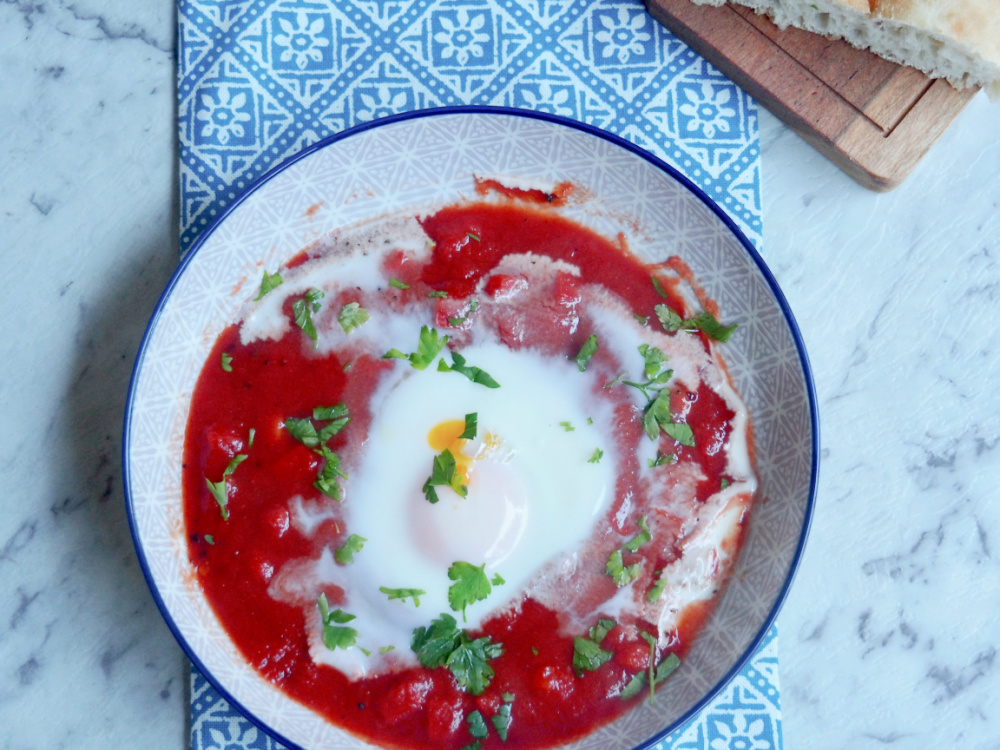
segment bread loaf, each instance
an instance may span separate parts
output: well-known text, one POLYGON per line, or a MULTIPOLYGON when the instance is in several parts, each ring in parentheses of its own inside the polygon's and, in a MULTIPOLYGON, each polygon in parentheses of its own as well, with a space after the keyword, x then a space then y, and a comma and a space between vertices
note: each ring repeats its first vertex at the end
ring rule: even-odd
MULTIPOLYGON (((994 101, 1000 100, 1000 0, 733 0, 738 3, 767 14, 780 27, 794 26, 827 36, 839 37, 860 48, 866 48, 888 60, 917 68, 935 78, 945 78, 957 88, 982 86, 994 101)), ((726 0, 692 0, 697 4, 722 5, 726 0)))

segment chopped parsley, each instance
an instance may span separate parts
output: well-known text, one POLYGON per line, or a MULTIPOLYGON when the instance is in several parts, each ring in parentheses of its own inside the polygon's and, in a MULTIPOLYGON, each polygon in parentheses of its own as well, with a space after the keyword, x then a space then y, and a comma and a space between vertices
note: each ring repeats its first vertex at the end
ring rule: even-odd
POLYGON ((508 693, 503 693, 504 702, 490 720, 501 740, 506 742, 511 722, 511 704, 514 698, 512 694, 508 693))
POLYGON ((214 546, 215 542, 214 541, 214 537, 211 535, 204 535, 204 541, 208 544, 212 546, 214 546))
POLYGON ((658 294, 662 298, 666 298, 667 296, 660 281, 658 277, 654 275, 650 276, 652 283, 658 294))
POLYGON ((315 448, 319 446, 319 436, 314 424, 310 419, 306 418, 301 419, 297 418, 287 418, 284 422, 284 427, 292 437, 310 448, 315 448))
POLYGON ((500 384, 488 373, 478 367, 472 366, 468 366, 464 357, 460 354, 456 352, 451 352, 452 362, 450 367, 442 358, 439 362, 437 370, 444 372, 450 371, 459 373, 466 376, 473 382, 489 388, 499 388, 500 384))
POLYGON ((382 585, 379 589, 382 593, 386 594, 389 600, 397 600, 404 601, 408 598, 412 599, 415 606, 420 607, 419 597, 427 594, 424 590, 413 588, 389 588, 382 585))
POLYGON ((248 456, 241 453, 233 456, 223 473, 222 479, 217 482, 213 482, 206 477, 205 480, 207 487, 219 506, 223 520, 227 521, 229 517, 228 500, 227 478, 231 476, 235 470, 248 456))
POLYGON ((469 733, 475 738, 480 739, 485 739, 488 734, 488 728, 482 715, 479 710, 473 710, 466 718, 469 733))
POLYGON ((654 441, 658 439, 661 429, 680 444, 693 448, 695 444, 692 428, 687 424, 674 422, 670 409, 670 396, 668 388, 658 391, 656 398, 647 407, 643 419, 644 430, 649 438, 654 441))
POLYGON ((257 301, 261 299, 267 294, 282 284, 283 280, 279 273, 269 274, 265 269, 261 283, 258 296, 253 301, 257 301))
POLYGON ((721 324, 709 311, 704 311, 690 319, 684 319, 666 305, 661 304, 654 307, 654 311, 666 331, 671 333, 684 329, 697 329, 702 331, 711 338, 724 343, 727 342, 737 327, 735 323, 728 326, 721 324))
POLYGON ((231 363, 233 359, 232 355, 227 352, 223 352, 221 355, 221 369, 226 373, 232 372, 232 368, 231 363))
POLYGON ((666 577, 661 577, 663 570, 654 571, 654 577, 658 579, 656 581, 647 593, 646 598, 649 603, 654 604, 659 601, 660 598, 667 585, 667 581, 666 577))
POLYGON ((448 296, 448 292, 444 290, 435 290, 428 293, 428 297, 433 298, 445 298, 448 296))
POLYGON ((474 695, 480 695, 493 679, 494 672, 488 661, 502 655, 502 644, 494 643, 489 635, 474 640, 457 627, 457 621, 450 615, 442 613, 439 618, 432 621, 429 627, 420 627, 414 630, 411 645, 422 666, 429 668, 447 666, 461 687, 474 695))
POLYGON ((330 449, 325 444, 320 446, 319 454, 324 458, 325 463, 313 486, 327 496, 338 501, 342 500, 342 491, 339 485, 338 479, 347 479, 348 475, 340 468, 340 458, 338 454, 330 449))
POLYGON ((650 644, 650 660, 648 669, 635 675, 619 694, 619 698, 626 699, 636 696, 648 682, 651 704, 655 695, 655 687, 667 679, 682 663, 675 653, 669 653, 657 666, 655 660, 656 640, 653 636, 645 632, 639 634, 650 644))
POLYGON ((505 584, 506 582, 504 578, 498 573, 495 573, 491 581, 492 585, 496 586, 505 584))
POLYGON ((621 549, 616 549, 611 554, 606 564, 606 572, 614 581, 617 587, 620 588, 630 583, 638 577, 641 571, 642 561, 626 566, 623 561, 623 554, 621 549))
POLYGON ((475 241, 480 242, 480 237, 472 232, 467 232, 467 236, 475 241))
POLYGON ((577 364, 580 372, 584 372, 590 360, 598 348, 598 340, 596 334, 591 334, 584 343, 575 357, 571 357, 577 364))
POLYGON ((579 675, 584 671, 595 671, 614 656, 612 652, 601 649, 598 642, 577 635, 574 639, 574 652, 571 664, 579 675))
POLYGON ((599 448, 595 448, 594 452, 588 460, 588 463, 599 463, 603 456, 603 451, 599 448))
POLYGON ((563 427, 566 432, 571 432, 575 430, 572 424, 568 421, 563 421, 558 424, 563 427))
POLYGON ((646 516, 642 515, 637 523, 640 530, 639 533, 624 543, 623 548, 635 553, 640 547, 649 542, 652 538, 649 528, 646 516))
POLYGON ((726 477, 722 477, 720 480, 720 490, 726 489, 726 488, 730 486, 730 482, 726 477))
POLYGON ((597 624, 589 629, 589 633, 590 639, 600 644, 606 636, 617 624, 615 620, 608 618, 599 618, 597 624))
POLYGON ((415 369, 425 370, 441 351, 448 341, 448 336, 439 337, 438 332, 433 328, 423 326, 420 332, 417 351, 410 354, 406 354, 395 348, 391 349, 383 355, 383 358, 407 359, 415 369))
POLYGON ((334 556, 336 561, 343 565, 353 563, 355 554, 361 551, 367 539, 356 534, 351 534, 342 546, 335 551, 334 556))
POLYGON ((320 301, 325 295, 320 289, 312 288, 303 297, 295 301, 292 306, 295 323, 314 343, 314 348, 318 346, 317 332, 311 316, 320 309, 320 301))
POLYGON ((346 627, 345 624, 355 619, 354 615, 349 614, 340 609, 330 610, 328 601, 325 593, 320 593, 317 603, 321 615, 323 626, 323 642, 328 649, 333 650, 338 648, 345 649, 355 645, 359 632, 353 628, 346 627))
POLYGON ((467 487, 461 484, 462 476, 456 472, 456 461, 450 450, 446 449, 434 457, 431 477, 427 479, 422 488, 426 499, 433 505, 440 500, 434 487, 441 486, 449 486, 462 497, 467 497, 467 487))
POLYGON ((357 302, 351 302, 343 306, 339 315, 338 320, 344 333, 349 333, 362 325, 370 319, 368 311, 357 302))
POLYGON ((675 459, 675 455, 671 453, 665 454, 660 450, 657 450, 657 456, 653 459, 647 459, 648 467, 654 468, 672 463, 675 459))
POLYGON ((490 581, 485 572, 485 563, 478 567, 463 561, 457 561, 450 566, 447 577, 454 582, 449 588, 448 595, 449 606, 456 612, 462 612, 464 622, 466 607, 487 598, 491 592, 492 586, 490 581))
POLYGON ((470 440, 475 438, 477 433, 477 427, 478 413, 474 412, 465 415, 464 420, 465 426, 463 431, 458 438, 470 440))
POLYGON ((398 289, 405 290, 410 288, 408 284, 394 278, 391 278, 389 282, 390 286, 398 289))

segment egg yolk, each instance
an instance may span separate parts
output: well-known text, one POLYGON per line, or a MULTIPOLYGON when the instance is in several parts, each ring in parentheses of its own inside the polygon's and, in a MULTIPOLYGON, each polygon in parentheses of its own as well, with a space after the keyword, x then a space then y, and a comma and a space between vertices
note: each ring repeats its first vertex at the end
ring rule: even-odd
POLYGON ((460 436, 465 432, 466 426, 464 420, 447 420, 434 426, 428 433, 428 442, 431 448, 438 453, 448 450, 454 458, 456 463, 455 475, 460 478, 460 484, 468 487, 470 483, 473 463, 478 460, 496 451, 500 447, 501 440, 490 432, 485 432, 481 439, 482 446, 471 456, 465 452, 465 448, 471 441, 460 436))

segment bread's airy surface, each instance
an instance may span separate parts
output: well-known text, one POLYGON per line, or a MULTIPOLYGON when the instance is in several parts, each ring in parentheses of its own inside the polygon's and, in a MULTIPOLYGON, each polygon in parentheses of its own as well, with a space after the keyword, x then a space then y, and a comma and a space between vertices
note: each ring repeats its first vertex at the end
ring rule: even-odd
MULTIPOLYGON (((945 78, 958 88, 977 85, 986 88, 993 99, 1000 99, 1000 0, 733 0, 738 3, 767 14, 782 28, 791 25, 821 34, 843 38, 854 46, 870 49, 884 58, 920 69, 932 77, 945 78)), ((692 0, 699 4, 722 5, 726 0, 692 0)))

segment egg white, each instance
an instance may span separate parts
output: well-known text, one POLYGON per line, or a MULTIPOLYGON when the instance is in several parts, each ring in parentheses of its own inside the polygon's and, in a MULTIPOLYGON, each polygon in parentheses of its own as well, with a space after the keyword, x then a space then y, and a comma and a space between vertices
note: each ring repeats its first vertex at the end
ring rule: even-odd
POLYGON ((463 626, 474 630, 487 615, 514 602, 536 573, 555 555, 574 553, 591 535, 596 520, 605 514, 614 494, 616 447, 610 443, 612 408, 593 398, 593 379, 570 362, 524 350, 513 352, 500 343, 478 343, 461 351, 468 363, 489 372, 501 385, 491 390, 457 373, 436 371, 436 363, 420 372, 403 360, 373 395, 371 409, 374 417, 361 466, 351 476, 343 513, 346 529, 367 539, 350 565, 319 565, 316 574, 323 582, 337 584, 348 593, 340 607, 357 618, 350 623, 359 633, 357 648, 329 650, 317 644, 312 657, 357 677, 378 669, 389 647, 392 660, 414 661, 410 646, 413 630, 448 612, 463 626), (473 464, 466 498, 447 488, 438 486, 439 503, 429 503, 422 489, 438 452, 428 442, 428 432, 443 422, 463 419, 469 412, 478 414, 478 440, 466 445, 466 453, 477 449, 488 432, 498 444, 473 464), (498 573, 505 582, 494 586, 489 598, 456 613, 448 603, 448 568, 457 560, 483 566, 490 579, 498 573), (420 602, 391 600, 379 587, 421 589, 420 602), (600 462, 589 462, 597 448, 604 452, 600 462))

